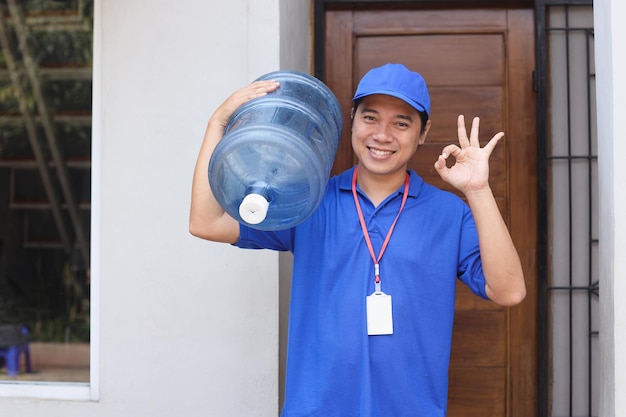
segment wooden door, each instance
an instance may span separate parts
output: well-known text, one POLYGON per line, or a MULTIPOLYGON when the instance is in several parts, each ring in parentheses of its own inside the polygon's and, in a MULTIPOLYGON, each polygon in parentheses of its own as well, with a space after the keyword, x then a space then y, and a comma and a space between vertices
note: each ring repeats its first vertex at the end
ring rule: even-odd
MULTIPOLYGON (((463 284, 459 284, 451 361, 448 415, 467 417, 504 416, 527 417, 536 416, 536 243, 537 239, 535 106, 532 85, 532 71, 534 67, 534 30, 532 10, 491 8, 483 9, 383 9, 379 4, 375 10, 337 9, 325 11, 324 80, 340 99, 345 118, 349 116, 352 97, 359 79, 369 68, 389 62, 401 62, 424 76, 429 86, 432 104, 431 113, 432 126, 426 144, 418 150, 410 165, 427 181, 445 189, 451 189, 438 176, 432 165, 444 145, 456 141, 456 116, 464 113, 469 124, 473 116, 481 117, 481 140, 483 144, 500 130, 506 133, 505 140, 499 144, 491 158, 490 181, 503 215, 509 226, 523 263, 529 295, 522 304, 513 308, 503 308, 475 297, 463 284)), ((356 163, 350 144, 350 129, 348 124, 344 132, 333 170, 336 174, 356 163)))

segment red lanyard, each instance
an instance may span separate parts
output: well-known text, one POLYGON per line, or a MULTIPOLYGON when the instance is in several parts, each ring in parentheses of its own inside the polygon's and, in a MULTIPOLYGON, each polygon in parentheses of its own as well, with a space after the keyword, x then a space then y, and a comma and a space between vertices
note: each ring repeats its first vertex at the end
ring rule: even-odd
POLYGON ((358 166, 354 170, 352 185, 352 191, 361 226, 365 240, 375 267, 375 275, 376 291, 380 293, 380 270, 379 263, 386 249, 395 226, 407 200, 410 181, 410 177, 408 173, 406 175, 405 183, 402 201, 400 208, 396 217, 389 230, 381 248, 379 255, 376 258, 374 251, 364 218, 358 198, 356 189, 358 166))

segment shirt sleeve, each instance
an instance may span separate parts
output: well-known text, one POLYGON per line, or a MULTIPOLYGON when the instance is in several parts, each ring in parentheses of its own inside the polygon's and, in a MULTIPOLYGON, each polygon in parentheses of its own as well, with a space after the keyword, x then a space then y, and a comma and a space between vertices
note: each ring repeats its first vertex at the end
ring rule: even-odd
POLYGON ((250 249, 267 249, 281 251, 289 251, 293 252, 294 230, 296 229, 290 229, 275 231, 263 231, 251 228, 240 223, 240 235, 239 239, 234 245, 241 248, 250 249))
POLYGON ((470 209, 467 207, 464 213, 460 244, 459 263, 459 279, 467 285, 473 293, 484 299, 489 299, 486 293, 486 281, 483 270, 476 226, 470 209))

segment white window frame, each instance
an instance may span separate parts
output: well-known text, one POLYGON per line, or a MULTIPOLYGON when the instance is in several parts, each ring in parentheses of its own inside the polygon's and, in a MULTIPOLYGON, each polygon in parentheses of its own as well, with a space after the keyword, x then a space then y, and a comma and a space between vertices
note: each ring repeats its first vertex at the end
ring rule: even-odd
POLYGON ((100 261, 101 189, 101 145, 102 123, 101 95, 102 89, 101 63, 102 49, 102 0, 94 0, 93 41, 92 116, 91 205, 91 226, 90 299, 90 362, 89 383, 75 383, 48 381, 0 381, 0 398, 23 398, 97 402, 100 398, 100 376, 99 372, 100 344, 100 261))

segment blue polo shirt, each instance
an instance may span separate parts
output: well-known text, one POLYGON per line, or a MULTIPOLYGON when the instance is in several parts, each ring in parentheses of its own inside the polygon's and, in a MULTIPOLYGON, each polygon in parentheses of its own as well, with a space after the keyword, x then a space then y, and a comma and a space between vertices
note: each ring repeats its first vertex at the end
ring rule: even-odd
MULTIPOLYGON (((448 373, 457 277, 478 295, 487 298, 475 224, 469 207, 458 197, 425 183, 415 172, 410 172, 409 196, 380 264, 381 290, 393 297, 393 335, 367 336, 366 297, 374 291, 374 266, 363 236, 351 189, 353 168, 329 180, 323 201, 313 215, 294 229, 272 232, 260 231, 243 226, 237 246, 244 248, 262 248, 294 252, 289 328, 286 388, 282 417, 371 417, 446 416, 448 373)), ((376 207, 357 189, 361 206, 376 256, 400 207, 404 186, 376 207)))

